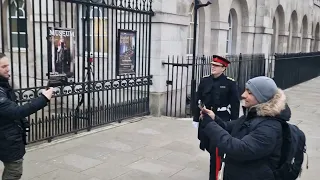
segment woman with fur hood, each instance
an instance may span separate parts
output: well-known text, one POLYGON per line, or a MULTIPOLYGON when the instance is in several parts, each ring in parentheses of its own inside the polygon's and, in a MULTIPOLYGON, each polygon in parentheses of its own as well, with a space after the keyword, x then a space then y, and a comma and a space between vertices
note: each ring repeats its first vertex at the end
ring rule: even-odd
POLYGON ((226 154, 224 171, 223 176, 223 180, 275 180, 273 172, 278 166, 281 154, 282 138, 282 127, 281 122, 289 121, 292 113, 286 103, 286 97, 283 91, 279 89, 273 80, 267 77, 261 76, 249 80, 246 84, 246 90, 241 96, 244 101, 244 106, 247 110, 246 114, 235 121, 224 122, 211 111, 204 107, 201 112, 201 121, 200 125, 204 132, 210 138, 210 144, 214 147, 218 147, 220 151, 226 154))

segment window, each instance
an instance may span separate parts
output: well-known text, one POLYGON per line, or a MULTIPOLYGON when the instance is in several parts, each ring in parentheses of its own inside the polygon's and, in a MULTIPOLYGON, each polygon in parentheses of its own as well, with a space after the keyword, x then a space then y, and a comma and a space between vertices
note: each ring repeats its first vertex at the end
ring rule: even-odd
POLYGON ((229 13, 228 22, 229 28, 227 34, 226 50, 226 53, 229 54, 233 51, 231 51, 232 45, 232 25, 233 27, 231 13, 229 13))
MULTIPOLYGON (((8 14, 10 18, 8 22, 10 27, 11 32, 9 32, 12 40, 11 42, 11 46, 14 48, 26 48, 27 46, 26 38, 27 26, 27 21, 25 11, 25 1, 23 0, 11 0, 8 11, 8 14)), ((8 38, 10 44, 10 37, 9 40, 8 38)))
MULTIPOLYGON (((86 38, 89 34, 90 38, 90 52, 94 52, 96 57, 108 52, 108 43, 107 36, 108 38, 107 27, 107 17, 104 17, 108 14, 103 14, 103 9, 97 7, 91 8, 90 13, 90 32, 85 34, 86 38)), ((87 53, 89 50, 89 48, 87 48, 87 42, 85 45, 87 53)))
MULTIPOLYGON (((190 22, 189 27, 187 41, 187 56, 192 56, 193 54, 193 44, 194 40, 193 35, 194 37, 194 8, 192 5, 191 10, 189 13, 190 22)), ((197 36, 199 32, 199 27, 197 23, 197 36)), ((199 22, 199 18, 198 16, 198 20, 199 22)), ((198 48, 197 46, 196 48, 198 48)))

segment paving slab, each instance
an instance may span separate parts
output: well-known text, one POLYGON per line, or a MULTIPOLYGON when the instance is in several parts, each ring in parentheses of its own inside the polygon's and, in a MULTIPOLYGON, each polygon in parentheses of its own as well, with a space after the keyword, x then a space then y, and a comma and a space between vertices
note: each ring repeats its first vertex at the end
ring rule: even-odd
MULTIPOLYGON (((199 143, 197 137, 197 131, 193 128, 190 118, 150 117, 145 117, 141 120, 132 120, 133 123, 125 121, 120 125, 115 124, 109 125, 114 128, 107 128, 100 131, 76 138, 67 138, 67 140, 56 140, 50 143, 46 143, 39 146, 30 147, 25 157, 23 180, 166 180, 203 180, 208 179, 209 169, 209 153, 199 150, 199 143)), ((296 124, 306 133, 309 158, 309 169, 304 169, 300 180, 319 180, 318 176, 320 169, 320 84, 320 78, 317 78, 296 86, 285 91, 288 97, 288 102, 292 110, 292 118, 291 123, 296 124)), ((1 163, 0 169, 1 174, 3 167, 1 163)))

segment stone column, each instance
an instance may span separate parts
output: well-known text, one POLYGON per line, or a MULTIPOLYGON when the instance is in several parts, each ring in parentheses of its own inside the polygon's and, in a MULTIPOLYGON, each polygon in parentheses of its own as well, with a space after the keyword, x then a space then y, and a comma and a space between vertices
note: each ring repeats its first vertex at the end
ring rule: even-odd
POLYGON ((288 49, 289 33, 288 31, 281 31, 283 32, 279 32, 278 45, 278 49, 275 51, 278 53, 286 53, 288 49))
POLYGON ((241 40, 241 48, 240 52, 244 54, 252 54, 254 50, 253 49, 254 45, 253 47, 254 41, 254 36, 255 28, 253 27, 242 27, 241 40))
MULTIPOLYGON (((156 15, 152 18, 151 59, 151 68, 150 72, 153 76, 153 84, 150 89, 150 111, 151 115, 156 116, 160 116, 165 114, 166 108, 169 104, 166 104, 167 90, 167 85, 166 87, 168 65, 163 65, 162 62, 168 62, 168 56, 170 56, 170 62, 172 56, 180 56, 180 63, 183 55, 184 57, 186 53, 189 21, 189 17, 165 12, 163 12, 161 8, 160 12, 156 12, 156 15)), ((179 98, 181 97, 185 98, 187 96, 184 94, 179 94, 177 102, 183 102, 182 108, 186 101, 179 98)), ((181 88, 180 82, 182 81, 179 73, 177 79, 179 92, 181 88)), ((174 92, 176 91, 175 84, 172 87, 174 92)), ((175 83, 177 84, 175 76, 174 78, 175 83)), ((182 88, 185 88, 185 83, 182 88)), ((171 107, 167 107, 170 109, 171 107)))
POLYGON ((293 53, 301 52, 300 41, 301 43, 301 33, 297 33, 299 34, 293 34, 292 39, 291 49, 290 52, 293 53))
POLYGON ((314 51, 315 39, 316 38, 312 37, 311 42, 310 48, 310 52, 313 52, 314 51))
POLYGON ((313 36, 309 35, 308 36, 303 38, 302 42, 302 46, 301 51, 304 52, 310 52, 311 51, 310 46, 312 37, 313 36))
POLYGON ((320 51, 320 39, 316 39, 315 42, 315 46, 314 44, 315 48, 314 47, 315 51, 320 51))
POLYGON ((270 51, 270 46, 273 30, 273 29, 264 28, 260 27, 257 27, 255 31, 256 32, 254 40, 254 51, 252 51, 256 54, 257 53, 262 53, 266 55, 268 55, 270 51))

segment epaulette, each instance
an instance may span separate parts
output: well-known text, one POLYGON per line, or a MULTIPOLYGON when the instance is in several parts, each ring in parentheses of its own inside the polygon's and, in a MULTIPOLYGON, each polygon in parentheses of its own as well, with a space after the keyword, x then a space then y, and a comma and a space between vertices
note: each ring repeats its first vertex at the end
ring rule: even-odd
POLYGON ((226 78, 230 80, 232 81, 235 81, 233 78, 229 77, 226 78))

